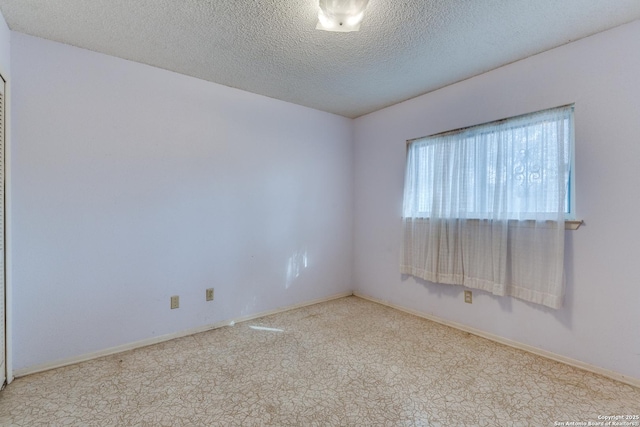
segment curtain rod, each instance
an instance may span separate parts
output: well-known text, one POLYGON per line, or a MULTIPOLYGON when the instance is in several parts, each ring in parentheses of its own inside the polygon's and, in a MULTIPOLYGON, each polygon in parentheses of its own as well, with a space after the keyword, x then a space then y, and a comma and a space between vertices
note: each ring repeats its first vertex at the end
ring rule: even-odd
POLYGON ((406 143, 407 146, 414 142, 425 138, 445 136, 449 134, 458 133, 474 128, 491 124, 498 124, 510 120, 521 118, 532 114, 545 112, 570 107, 574 108, 575 103, 568 104, 537 111, 500 119, 496 120, 468 126, 446 131, 430 135, 415 138, 407 140, 406 143))

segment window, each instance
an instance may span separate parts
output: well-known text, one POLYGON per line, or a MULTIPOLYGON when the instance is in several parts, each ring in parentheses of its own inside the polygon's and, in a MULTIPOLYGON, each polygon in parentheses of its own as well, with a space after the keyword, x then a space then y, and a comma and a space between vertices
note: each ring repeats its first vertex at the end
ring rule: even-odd
POLYGON ((401 272, 433 282, 462 285, 485 290, 499 296, 509 295, 531 302, 558 309, 561 305, 564 289, 564 220, 573 218, 572 166, 574 130, 573 109, 570 105, 409 141, 403 205, 404 242, 401 257, 401 272))
POLYGON ((567 106, 418 139, 409 143, 403 213, 403 217, 428 218, 432 216, 489 219, 498 217, 510 219, 540 219, 546 216, 553 219, 559 208, 558 202, 567 219, 573 219, 571 183, 573 140, 573 106, 567 106))

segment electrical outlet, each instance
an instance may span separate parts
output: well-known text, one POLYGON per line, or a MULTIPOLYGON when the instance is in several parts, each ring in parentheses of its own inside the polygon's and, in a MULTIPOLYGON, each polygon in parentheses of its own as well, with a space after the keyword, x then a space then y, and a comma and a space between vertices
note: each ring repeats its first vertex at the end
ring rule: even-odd
POLYGON ((214 288, 210 288, 206 289, 206 301, 210 301, 214 300, 214 288))
POLYGON ((175 309, 179 308, 179 296, 175 295, 177 296, 171 296, 171 303, 170 307, 171 309, 175 309))
POLYGON ((472 291, 465 290, 464 293, 464 299, 465 303, 473 304, 472 303, 472 291))

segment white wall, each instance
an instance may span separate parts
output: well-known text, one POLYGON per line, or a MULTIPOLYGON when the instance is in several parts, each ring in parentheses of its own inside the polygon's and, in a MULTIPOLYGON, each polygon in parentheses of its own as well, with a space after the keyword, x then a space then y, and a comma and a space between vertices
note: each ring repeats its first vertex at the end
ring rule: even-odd
POLYGON ((12 39, 14 152, 12 157, 14 206, 14 368, 19 370, 123 344, 332 295, 351 290, 352 240, 352 123, 348 119, 77 48, 13 32, 12 39), (169 297, 179 294, 181 309, 169 310, 169 297), (207 303, 204 298, 207 287, 215 287, 215 302, 207 303))
POLYGON ((640 20, 630 24, 560 47, 355 120, 355 165, 354 280, 357 291, 395 304, 436 316, 632 377, 640 380, 640 272, 638 268, 640 241, 634 220, 640 209, 640 174, 638 170, 640 153, 640 20), (576 190, 577 214, 587 222, 583 228, 566 234, 566 271, 568 283, 564 307, 556 311, 509 298, 500 298, 475 290, 473 305, 464 304, 462 296, 463 287, 433 284, 401 276, 399 272, 399 250, 401 242, 401 209, 405 153, 405 140, 565 104, 575 102, 576 144, 576 190))
POLYGON ((11 33, 2 14, 0 10, 0 71, 4 75, 9 73, 10 65, 10 45, 11 33))
POLYGON ((11 103, 10 78, 10 59, 11 33, 0 11, 0 73, 5 81, 5 106, 4 129, 5 136, 4 145, 4 160, 3 164, 5 185, 4 192, 4 203, 5 207, 4 218, 4 266, 5 279, 0 292, 3 320, 0 324, 0 328, 5 328, 0 333, 0 340, 4 341, 0 347, 1 351, 5 352, 0 358, 5 362, 0 378, 5 378, 4 374, 6 373, 8 382, 12 382, 13 376, 12 359, 10 353, 12 336, 11 331, 11 301, 12 296, 10 286, 11 273, 10 268, 11 254, 9 248, 11 241, 10 217, 11 195, 8 186, 10 179, 10 139, 11 129, 9 124, 11 119, 10 110, 11 103))

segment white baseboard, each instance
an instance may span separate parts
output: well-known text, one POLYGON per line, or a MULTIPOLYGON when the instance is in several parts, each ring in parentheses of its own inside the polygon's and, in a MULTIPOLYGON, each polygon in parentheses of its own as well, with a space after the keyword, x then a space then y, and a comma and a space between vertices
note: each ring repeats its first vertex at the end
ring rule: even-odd
POLYGON ((640 379, 624 375, 617 372, 591 365, 584 362, 560 355, 525 344, 514 341, 461 324, 447 320, 415 310, 404 307, 355 291, 352 295, 408 313, 438 323, 502 344, 531 353, 590 372, 601 375, 620 382, 636 387, 640 388, 640 379))
POLYGON ((167 341, 174 339, 199 333, 229 325, 231 322, 238 323, 244 322, 258 318, 328 301, 354 295, 349 291, 322 298, 312 300, 301 303, 262 312, 242 317, 218 322, 211 324, 182 331, 146 339, 94 352, 68 358, 13 371, 16 378, 78 363, 102 357, 167 341))

